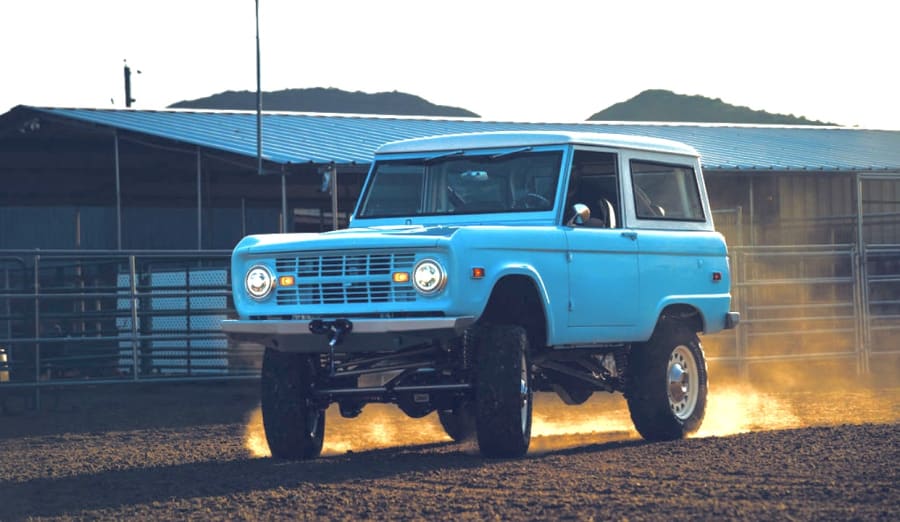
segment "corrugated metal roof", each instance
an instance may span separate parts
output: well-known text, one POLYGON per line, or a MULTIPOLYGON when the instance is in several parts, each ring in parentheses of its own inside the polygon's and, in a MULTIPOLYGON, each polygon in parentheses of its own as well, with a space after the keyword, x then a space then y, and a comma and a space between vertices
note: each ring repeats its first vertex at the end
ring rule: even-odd
MULTIPOLYGON (((263 113, 263 156, 268 160, 280 163, 312 163, 365 164, 370 162, 376 148, 389 141, 442 134, 491 131, 552 130, 613 133, 661 138, 683 142, 699 150, 704 168, 714 170, 845 171, 900 171, 900 132, 837 127, 643 123, 623 122, 540 123, 487 121, 479 119, 296 113, 263 113)), ((33 110, 59 117, 155 136, 252 157, 256 157, 256 113, 251 111, 133 110, 50 108, 27 107, 33 110)))

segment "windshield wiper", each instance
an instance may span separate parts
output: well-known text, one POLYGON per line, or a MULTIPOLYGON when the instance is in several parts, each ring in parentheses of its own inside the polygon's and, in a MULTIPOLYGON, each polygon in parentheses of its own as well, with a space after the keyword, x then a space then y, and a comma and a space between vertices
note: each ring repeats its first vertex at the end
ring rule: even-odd
POLYGON ((426 158, 423 162, 425 165, 430 164, 438 160, 445 158, 462 155, 464 154, 464 150, 457 150, 453 151, 439 154, 426 158))
POLYGON ((529 146, 501 153, 495 154, 489 157, 490 160, 494 160, 508 157, 522 153, 531 151, 534 147, 529 146))

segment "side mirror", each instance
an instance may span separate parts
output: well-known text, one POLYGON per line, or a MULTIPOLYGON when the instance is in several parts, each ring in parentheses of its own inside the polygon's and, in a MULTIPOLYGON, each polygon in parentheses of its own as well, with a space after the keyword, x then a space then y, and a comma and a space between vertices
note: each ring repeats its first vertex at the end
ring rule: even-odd
POLYGON ((579 203, 575 203, 572 207, 574 214, 568 221, 565 226, 582 225, 587 222, 590 218, 591 213, 590 208, 586 205, 579 203))

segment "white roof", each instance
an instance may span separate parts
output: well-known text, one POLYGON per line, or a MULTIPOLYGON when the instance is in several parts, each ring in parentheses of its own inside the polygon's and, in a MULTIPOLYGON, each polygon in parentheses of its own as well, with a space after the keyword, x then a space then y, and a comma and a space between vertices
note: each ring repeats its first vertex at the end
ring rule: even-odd
POLYGON ((460 150, 504 148, 509 147, 529 147, 547 145, 562 145, 571 144, 652 151, 695 156, 699 156, 698 152, 692 147, 676 141, 659 138, 603 133, 565 131, 496 131, 433 136, 390 142, 377 149, 376 154, 429 152, 460 150))

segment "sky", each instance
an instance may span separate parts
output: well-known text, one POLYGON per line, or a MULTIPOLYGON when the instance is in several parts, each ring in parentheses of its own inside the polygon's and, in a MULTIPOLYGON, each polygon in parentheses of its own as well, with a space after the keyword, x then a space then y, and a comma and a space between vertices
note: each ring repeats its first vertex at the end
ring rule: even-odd
MULTIPOLYGON (((665 89, 688 95, 701 95, 760 110, 861 127, 900 130, 897 16, 893 2, 866 0, 845 1, 551 0, 402 0, 259 0, 262 90, 269 91, 292 88, 325 87, 367 92, 399 91, 417 95, 433 103, 465 108, 493 121, 575 122, 648 89, 665 89)), ((133 108, 152 109, 229 90, 256 90, 255 1, 245 0, 1 0, 0 11, 0 115, 17 105, 68 107, 125 108, 123 61, 132 68, 133 108)))

